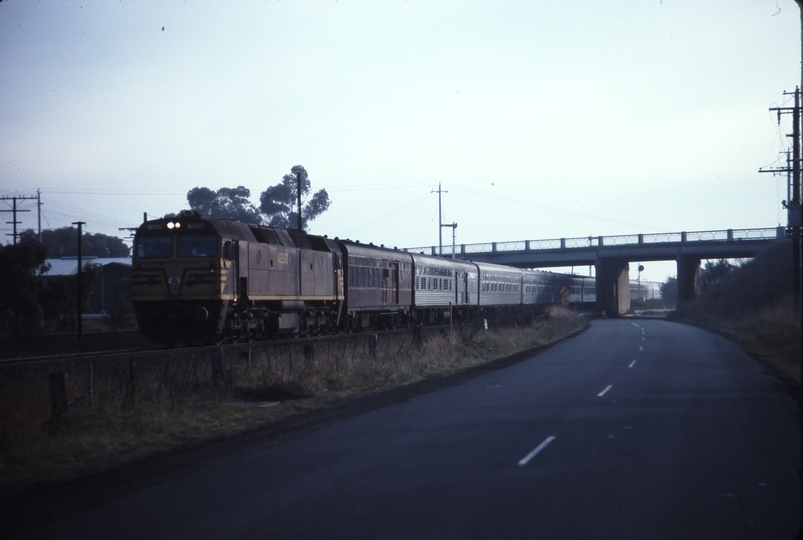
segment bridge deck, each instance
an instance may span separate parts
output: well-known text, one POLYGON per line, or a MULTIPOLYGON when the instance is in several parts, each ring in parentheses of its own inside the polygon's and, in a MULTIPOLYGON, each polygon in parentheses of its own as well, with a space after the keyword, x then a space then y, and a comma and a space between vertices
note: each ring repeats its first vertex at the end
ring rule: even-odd
MULTIPOLYGON (((734 229, 703 231, 609 236, 596 236, 539 240, 528 240, 457 245, 454 257, 522 267, 588 265, 595 264, 599 258, 613 258, 642 261, 675 260, 679 257, 697 257, 701 259, 738 258, 753 257, 763 248, 780 238, 785 238, 784 227, 772 228, 734 229)), ((438 253, 437 245, 418 248, 407 248, 406 251, 438 253)), ((443 246, 443 256, 452 257, 452 246, 443 246)))

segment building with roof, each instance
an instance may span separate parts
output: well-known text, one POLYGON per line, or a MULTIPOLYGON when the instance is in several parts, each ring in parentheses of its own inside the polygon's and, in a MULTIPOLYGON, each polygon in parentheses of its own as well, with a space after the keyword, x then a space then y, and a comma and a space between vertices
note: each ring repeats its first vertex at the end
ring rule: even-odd
MULTIPOLYGON (((132 261, 131 257, 112 258, 82 257, 82 268, 96 267, 98 273, 96 281, 88 292, 84 315, 102 316, 117 312, 126 312, 131 310, 131 273, 132 261)), ((39 274, 45 283, 58 279, 64 280, 76 278, 78 267, 77 257, 66 257, 58 259, 46 259, 44 270, 39 274)))

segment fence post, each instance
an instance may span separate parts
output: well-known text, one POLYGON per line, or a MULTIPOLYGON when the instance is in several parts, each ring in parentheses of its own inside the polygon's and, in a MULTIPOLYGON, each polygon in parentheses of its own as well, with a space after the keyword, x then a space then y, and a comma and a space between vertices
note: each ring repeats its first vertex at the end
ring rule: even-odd
POLYGON ((92 408, 94 399, 94 363, 90 362, 88 367, 89 371, 88 376, 89 380, 88 405, 89 408, 92 408))
POLYGON ((218 347, 211 351, 211 361, 212 377, 214 386, 217 386, 223 382, 223 347, 218 347))
POLYGON ((136 388, 136 360, 131 360, 129 368, 129 396, 131 410, 135 408, 136 388))
POLYGON ((66 412, 68 407, 67 398, 67 374, 64 372, 57 372, 49 374, 49 384, 51 404, 51 410, 52 418, 55 419, 61 416, 66 412))
POLYGON ((314 363, 315 359, 315 347, 314 343, 304 345, 304 356, 305 362, 310 363, 314 363))
POLYGON ((369 356, 376 359, 377 353, 377 341, 378 337, 377 334, 371 334, 367 336, 368 340, 369 356))

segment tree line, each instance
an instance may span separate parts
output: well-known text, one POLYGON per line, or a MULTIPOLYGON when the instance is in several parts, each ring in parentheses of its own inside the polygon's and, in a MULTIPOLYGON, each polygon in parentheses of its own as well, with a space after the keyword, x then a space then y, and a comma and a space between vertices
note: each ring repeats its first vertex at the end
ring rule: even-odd
MULTIPOLYGON (((47 248, 34 238, 28 237, 13 245, 0 246, 0 336, 18 337, 22 335, 35 334, 45 331, 61 332, 74 330, 76 324, 77 286, 77 279, 66 279, 44 281, 41 277, 50 268, 46 262, 47 248)), ((82 285, 83 289, 82 302, 86 302, 90 288, 94 285, 97 277, 97 268, 90 265, 82 273, 82 285)))
POLYGON ((303 229, 308 229, 308 224, 328 209, 331 203, 327 192, 324 188, 313 193, 308 173, 301 164, 291 168, 290 174, 286 174, 280 182, 261 192, 258 207, 250 202, 251 191, 242 185, 234 188, 223 187, 215 191, 206 187, 195 187, 186 194, 190 209, 198 212, 205 217, 220 219, 235 219, 246 223, 266 225, 279 228, 296 228, 298 219, 297 200, 299 184, 301 189, 302 203, 301 215, 303 229))
MULTIPOLYGON (((42 331, 68 331, 75 327, 77 284, 75 279, 43 280, 49 269, 47 259, 76 257, 78 252, 78 237, 73 227, 42 230, 40 243, 38 234, 31 228, 23 231, 15 245, 0 246, 0 336, 30 334, 42 331)), ((331 203, 325 188, 313 193, 308 173, 302 165, 297 165, 275 185, 269 187, 261 193, 258 207, 250 202, 250 190, 242 186, 231 188, 224 187, 214 191, 205 187, 192 188, 187 194, 187 201, 191 209, 208 218, 240 220, 244 222, 282 228, 295 228, 297 224, 297 199, 299 183, 301 188, 303 228, 329 208, 331 203)), ((83 257, 130 257, 130 247, 120 238, 104 234, 83 232, 81 239, 83 257)), ((97 268, 90 264, 82 273, 83 303, 86 299, 97 277, 97 268)))

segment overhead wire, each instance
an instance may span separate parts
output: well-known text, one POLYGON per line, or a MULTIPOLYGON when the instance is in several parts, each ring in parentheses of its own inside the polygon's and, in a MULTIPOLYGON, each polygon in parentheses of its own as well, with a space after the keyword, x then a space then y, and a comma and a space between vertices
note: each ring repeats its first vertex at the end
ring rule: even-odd
POLYGON ((649 230, 657 232, 668 232, 664 229, 648 225, 614 219, 584 212, 574 211, 525 200, 474 189, 453 186, 449 189, 455 189, 484 197, 491 198, 515 204, 537 208, 559 213, 592 219, 605 222, 636 227, 645 230, 649 230))
POLYGON ((363 223, 353 228, 346 230, 346 234, 351 235, 371 227, 390 220, 416 206, 427 197, 423 196, 410 202, 405 205, 399 207, 394 211, 387 213, 388 212, 383 213, 381 217, 363 223))

